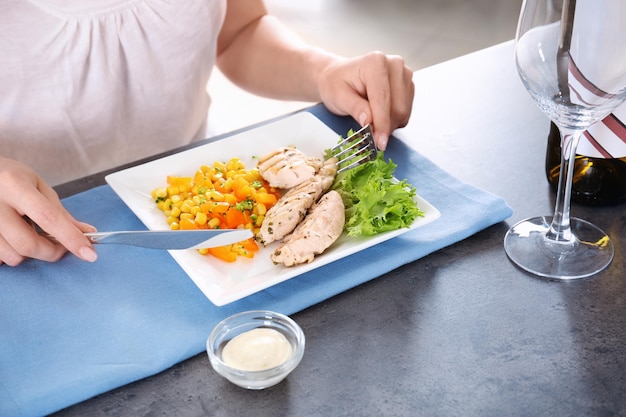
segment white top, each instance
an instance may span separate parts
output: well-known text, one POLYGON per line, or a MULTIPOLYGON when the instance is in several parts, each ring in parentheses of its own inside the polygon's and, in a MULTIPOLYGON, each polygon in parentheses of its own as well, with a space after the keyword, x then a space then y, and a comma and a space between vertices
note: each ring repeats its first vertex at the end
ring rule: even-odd
POLYGON ((35 169, 45 180, 54 185, 192 142, 203 137, 210 100, 206 92, 206 87, 216 56, 216 40, 225 15, 226 0, 0 0, 0 154, 23 162, 35 169))

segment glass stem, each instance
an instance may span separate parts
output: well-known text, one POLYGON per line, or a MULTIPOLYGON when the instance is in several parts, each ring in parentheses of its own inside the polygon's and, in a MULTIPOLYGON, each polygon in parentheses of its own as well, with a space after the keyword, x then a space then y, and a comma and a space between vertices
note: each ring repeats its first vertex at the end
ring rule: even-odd
MULTIPOLYGON (((576 239, 571 230, 570 221, 570 208, 574 166, 577 145, 581 136, 583 131, 564 128, 560 128, 561 140, 561 161, 554 216, 549 230, 546 236, 546 240, 550 243, 560 246, 564 246, 572 247, 577 244, 576 239)), ((558 251, 562 252, 563 248, 558 251)))

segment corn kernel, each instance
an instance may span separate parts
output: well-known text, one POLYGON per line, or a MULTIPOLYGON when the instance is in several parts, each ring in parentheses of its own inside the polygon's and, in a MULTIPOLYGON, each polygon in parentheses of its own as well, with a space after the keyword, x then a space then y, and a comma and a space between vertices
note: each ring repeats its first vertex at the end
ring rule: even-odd
POLYGON ((203 226, 206 224, 207 224, 207 219, 208 221, 207 215, 201 212, 197 212, 194 219, 195 222, 200 225, 203 226))
POLYGON ((221 202, 224 201, 224 195, 218 191, 216 190, 211 190, 206 193, 207 198, 211 201, 221 202))
POLYGON ((193 206, 193 203, 189 201, 185 200, 180 207, 181 212, 186 213, 190 213, 193 206))
POLYGON ((161 198, 166 198, 167 196, 167 189, 164 187, 160 187, 162 188, 157 188, 152 192, 152 196, 154 199, 161 198))
POLYGON ((226 169, 230 171, 234 171, 239 170, 245 168, 245 167, 242 161, 238 158, 231 158, 228 162, 226 166, 226 169))
POLYGON ((223 162, 219 161, 215 161, 213 165, 213 167, 215 170, 216 171, 223 173, 227 171, 226 165, 223 162))

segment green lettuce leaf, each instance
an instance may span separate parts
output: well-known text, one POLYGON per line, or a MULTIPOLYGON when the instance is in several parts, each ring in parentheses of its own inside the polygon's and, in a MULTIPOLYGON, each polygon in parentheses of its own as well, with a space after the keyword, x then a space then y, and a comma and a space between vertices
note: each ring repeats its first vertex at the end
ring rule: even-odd
POLYGON ((349 236, 369 236, 410 226, 417 217, 424 215, 423 211, 418 207, 414 199, 416 189, 405 180, 399 181, 394 178, 393 174, 397 165, 390 160, 385 162, 383 152, 379 152, 376 159, 365 164, 347 171, 338 175, 332 187, 342 196, 346 211, 346 221, 345 230, 349 236))

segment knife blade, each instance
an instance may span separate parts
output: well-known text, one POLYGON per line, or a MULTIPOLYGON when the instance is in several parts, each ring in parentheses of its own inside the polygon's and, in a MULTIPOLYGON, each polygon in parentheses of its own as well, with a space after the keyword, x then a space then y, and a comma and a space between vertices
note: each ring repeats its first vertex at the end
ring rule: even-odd
MULTIPOLYGON (((189 230, 173 231, 169 230, 161 231, 127 231, 95 232, 85 233, 92 243, 97 244, 117 244, 134 246, 153 249, 168 250, 176 250, 209 248, 227 245, 245 240, 253 236, 252 232, 247 229, 203 229, 201 230, 189 230)), ((52 241, 56 241, 55 237, 45 234, 41 234, 52 241)))

